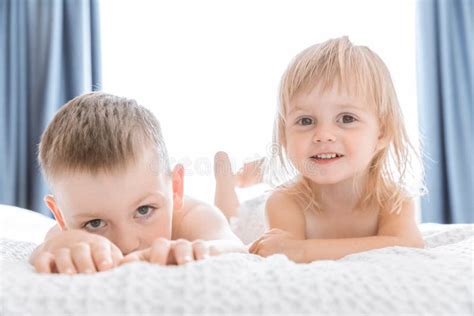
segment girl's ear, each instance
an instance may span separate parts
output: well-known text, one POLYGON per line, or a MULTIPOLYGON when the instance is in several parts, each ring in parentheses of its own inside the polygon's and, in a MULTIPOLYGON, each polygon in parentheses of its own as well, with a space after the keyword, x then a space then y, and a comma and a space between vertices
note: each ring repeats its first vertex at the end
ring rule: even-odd
POLYGON ((184 168, 182 164, 177 164, 173 170, 172 173, 172 178, 173 200, 173 209, 176 210, 180 209, 183 207, 184 193, 184 168))
POLYGON ((53 195, 48 195, 44 197, 44 201, 47 206, 53 214, 61 230, 67 230, 63 215, 59 208, 58 207, 53 195))
POLYGON ((389 139, 386 132, 382 128, 379 133, 378 140, 375 150, 377 152, 383 149, 388 146, 389 142, 389 139))

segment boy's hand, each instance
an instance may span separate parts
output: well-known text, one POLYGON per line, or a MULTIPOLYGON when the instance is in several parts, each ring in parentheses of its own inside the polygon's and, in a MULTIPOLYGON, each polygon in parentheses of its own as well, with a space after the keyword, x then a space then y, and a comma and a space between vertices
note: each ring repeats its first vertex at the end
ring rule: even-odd
POLYGON ((151 247, 143 250, 133 252, 124 257, 121 264, 136 261, 146 261, 163 265, 170 264, 174 264, 181 265, 192 261, 205 259, 211 255, 215 255, 218 254, 214 247, 210 246, 208 242, 201 240, 190 241, 182 239, 176 240, 169 240, 162 238, 158 238, 153 243, 151 247))
POLYGON ((38 272, 43 273, 64 273, 68 274, 85 273, 92 273, 100 271, 105 271, 118 265, 123 257, 121 250, 105 237, 80 230, 66 230, 58 233, 39 246, 30 257, 30 261, 38 272))
POLYGON ((279 253, 284 254, 291 260, 297 262, 304 262, 304 250, 301 244, 301 240, 296 239, 293 235, 283 230, 279 229, 271 229, 263 234, 260 238, 253 242, 249 249, 249 253, 256 254, 265 257, 275 254, 279 253))

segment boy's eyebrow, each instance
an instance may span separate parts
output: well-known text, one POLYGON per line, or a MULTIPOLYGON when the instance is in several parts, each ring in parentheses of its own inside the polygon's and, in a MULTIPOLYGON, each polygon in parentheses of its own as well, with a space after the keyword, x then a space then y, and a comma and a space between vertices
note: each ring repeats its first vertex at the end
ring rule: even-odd
POLYGON ((71 216, 74 218, 93 218, 102 217, 100 213, 101 212, 92 213, 88 212, 90 213, 85 213, 75 214, 71 216))
POLYGON ((159 199, 162 200, 164 199, 164 195, 160 192, 149 192, 143 195, 132 204, 131 207, 135 207, 140 204, 141 204, 141 202, 151 196, 155 196, 154 197, 159 199))
MULTIPOLYGON (((162 193, 158 192, 150 192, 137 199, 130 207, 130 208, 134 208, 138 205, 144 200, 151 196, 153 196, 158 199, 163 200, 164 199, 164 195, 162 193)), ((90 218, 103 217, 101 213, 99 212, 86 212, 88 213, 83 213, 72 215, 73 218, 90 218)))

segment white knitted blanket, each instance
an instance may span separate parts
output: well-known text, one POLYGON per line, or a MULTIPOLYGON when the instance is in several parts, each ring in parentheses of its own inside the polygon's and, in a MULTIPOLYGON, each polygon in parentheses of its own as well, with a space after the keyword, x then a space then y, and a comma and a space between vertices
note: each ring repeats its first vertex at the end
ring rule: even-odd
POLYGON ((421 224, 421 228, 426 244, 426 249, 393 247, 351 255, 336 261, 321 261, 308 264, 295 264, 282 255, 275 255, 266 259, 253 255, 229 254, 181 266, 161 266, 140 262, 128 264, 107 272, 90 275, 49 275, 35 273, 26 260, 36 244, 30 242, 1 238, 0 243, 0 315, 202 315, 296 315, 473 315, 473 265, 474 225, 449 225, 421 224))

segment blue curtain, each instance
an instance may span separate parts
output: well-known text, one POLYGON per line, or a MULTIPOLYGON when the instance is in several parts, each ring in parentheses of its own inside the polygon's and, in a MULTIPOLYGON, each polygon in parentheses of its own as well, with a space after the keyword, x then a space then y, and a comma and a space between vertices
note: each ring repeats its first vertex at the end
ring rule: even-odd
POLYGON ((0 178, 0 203, 18 206, 34 210, 45 214, 49 213, 42 200, 48 190, 39 170, 37 160, 37 148, 42 131, 59 107, 69 100, 78 95, 92 90, 100 85, 100 70, 98 10, 98 0, 0 0, 0 178))
POLYGON ((473 0, 419 0, 417 4, 417 40, 418 92, 420 125, 425 156, 424 158, 428 195, 422 199, 422 221, 427 222, 450 223, 472 223, 474 214, 473 195, 473 177, 474 171, 472 129, 473 111, 473 0))

